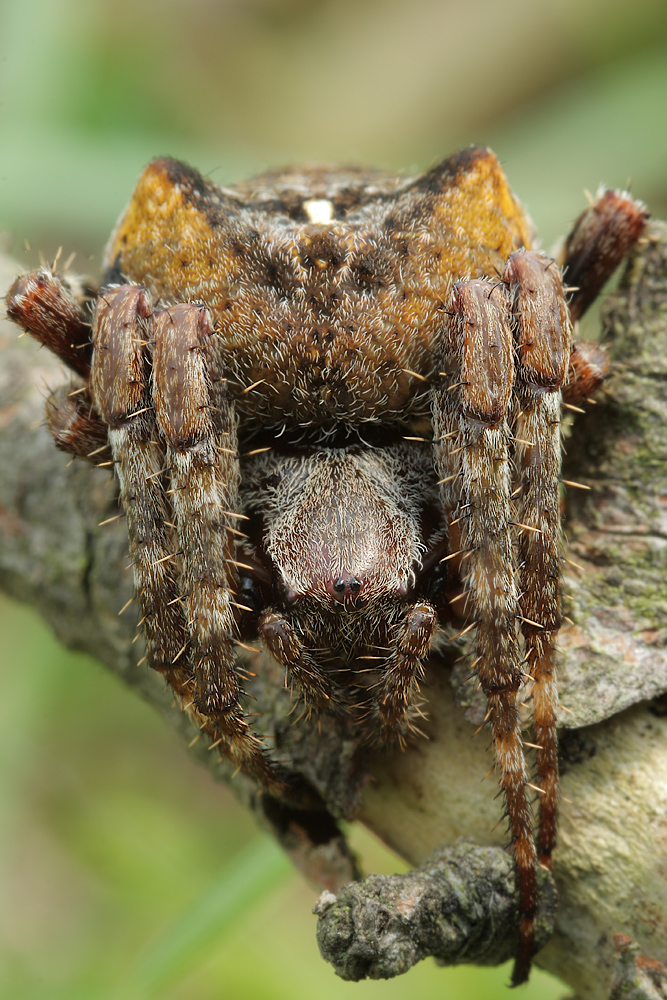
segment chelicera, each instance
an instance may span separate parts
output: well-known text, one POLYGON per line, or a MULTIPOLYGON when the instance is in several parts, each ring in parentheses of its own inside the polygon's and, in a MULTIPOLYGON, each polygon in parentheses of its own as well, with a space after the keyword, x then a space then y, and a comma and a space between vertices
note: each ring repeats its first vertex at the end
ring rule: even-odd
POLYGON ((79 381, 51 395, 46 417, 59 447, 116 470, 126 519, 148 664, 161 672, 220 750, 269 789, 280 795, 281 771, 254 733, 242 706, 244 668, 236 648, 261 638, 309 709, 345 714, 371 739, 402 743, 416 728, 421 667, 438 635, 471 634, 473 670, 488 699, 488 717, 518 876, 520 932, 513 983, 526 979, 532 958, 536 864, 550 865, 555 840, 558 791, 554 642, 560 625, 561 514, 559 490, 563 393, 570 407, 600 386, 606 362, 596 347, 570 344, 573 324, 641 233, 647 217, 643 206, 619 192, 603 192, 576 223, 559 264, 535 249, 532 227, 490 150, 471 147, 414 179, 363 171, 317 168, 266 175, 233 188, 219 188, 182 163, 162 159, 149 164, 108 245, 101 288, 96 294, 78 280, 45 268, 20 277, 8 294, 8 313, 65 361, 79 381), (533 690, 536 776, 529 785, 517 709, 518 689, 527 682, 533 690), (539 832, 533 837, 530 787, 540 794, 539 832))

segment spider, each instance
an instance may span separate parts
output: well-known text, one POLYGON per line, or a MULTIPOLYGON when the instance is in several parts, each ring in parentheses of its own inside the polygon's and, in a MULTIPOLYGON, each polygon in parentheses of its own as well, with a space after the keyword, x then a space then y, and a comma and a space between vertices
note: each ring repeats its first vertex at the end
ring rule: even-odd
POLYGON ((236 649, 259 637, 310 709, 344 716, 369 738, 402 743, 417 729, 421 667, 439 633, 475 633, 472 670, 484 691, 517 874, 520 926, 513 984, 527 979, 533 951, 536 864, 550 865, 555 839, 558 796, 555 641, 560 624, 561 513, 559 495, 562 393, 571 407, 602 384, 607 363, 597 347, 571 344, 571 328, 639 236, 647 218, 644 207, 624 193, 603 191, 576 223, 559 260, 571 288, 564 289, 559 264, 535 249, 533 229, 490 150, 471 146, 415 179, 364 170, 318 167, 268 174, 234 187, 218 187, 184 164, 164 158, 148 165, 107 246, 101 289, 46 267, 18 278, 8 295, 8 314, 57 354, 79 379, 49 398, 46 420, 59 447, 117 472, 148 664, 161 673, 220 751, 278 795, 283 788, 282 773, 249 723, 242 706, 244 670, 236 649), (519 688, 527 681, 532 687, 537 778, 529 784, 517 707, 519 688), (533 837, 529 787, 540 793, 539 827, 533 837))

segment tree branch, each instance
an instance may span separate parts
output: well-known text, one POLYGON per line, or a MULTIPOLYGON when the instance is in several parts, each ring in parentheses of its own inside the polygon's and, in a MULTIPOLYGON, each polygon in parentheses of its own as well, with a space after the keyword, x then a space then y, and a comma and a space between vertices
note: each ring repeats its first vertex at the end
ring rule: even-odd
MULTIPOLYGON (((667 960, 667 838, 663 835, 667 808, 667 721, 652 700, 667 688, 667 226, 656 224, 631 264, 606 313, 618 367, 603 396, 577 422, 569 441, 565 478, 592 486, 590 492, 567 490, 568 557, 585 571, 566 566, 567 613, 574 622, 562 630, 563 774, 564 801, 554 870, 560 901, 554 936, 536 960, 592 999, 608 995, 615 958, 613 933, 627 933, 651 959, 667 960)), ((435 850, 464 836, 497 851, 467 847, 442 852, 423 870, 394 882, 370 882, 320 902, 321 942, 341 959, 344 974, 366 968, 392 975, 428 953, 453 961, 486 961, 511 955, 513 922, 506 915, 511 902, 511 866, 505 853, 492 783, 479 784, 490 763, 482 737, 470 740, 483 706, 455 663, 462 645, 446 643, 429 663, 423 691, 428 704, 427 738, 403 753, 362 750, 353 733, 329 718, 292 723, 290 701, 277 666, 264 655, 253 661, 253 710, 262 713, 256 723, 303 792, 286 802, 261 793, 242 774, 230 785, 310 879, 334 893, 357 872, 336 820, 357 815, 412 864, 419 865, 435 850), (466 915, 466 898, 483 923, 454 923, 469 930, 450 941, 426 931, 417 914, 438 906, 466 915), (388 934, 376 917, 381 909, 393 929, 418 887, 413 917, 400 923, 400 955, 387 953, 388 934), (348 950, 341 949, 341 905, 365 926, 362 934, 344 926, 348 950), (479 871, 489 863, 506 890, 482 895, 491 884, 479 871), (493 917, 500 932, 491 947, 483 921, 493 917), (464 890, 451 896, 454 874, 464 890)), ((4 322, 0 331, 0 583, 8 593, 37 607, 66 645, 92 653, 156 706, 188 744, 194 729, 155 674, 142 665, 130 612, 119 618, 117 612, 131 596, 123 521, 98 524, 118 514, 116 487, 108 474, 58 454, 41 426, 45 382, 52 387, 64 379, 56 362, 27 337, 17 342, 17 329, 4 322)), ((232 768, 198 741, 192 752, 222 781, 230 782, 232 768)), ((0 262, 0 276, 6 288, 15 274, 15 264, 0 262)))
MULTIPOLYGON (((512 958, 518 944, 518 915, 513 862, 510 855, 496 848, 480 848, 468 843, 435 851, 422 866, 403 875, 388 876, 372 875, 344 886, 337 896, 324 891, 314 911, 319 916, 318 943, 323 957, 332 964, 341 978, 351 980, 390 978, 402 974, 423 958, 432 956, 445 965, 473 962, 482 965, 498 965, 512 958)), ((539 870, 540 909, 536 926, 536 942, 539 948, 548 941, 553 930, 557 901, 553 880, 547 870, 539 870)))

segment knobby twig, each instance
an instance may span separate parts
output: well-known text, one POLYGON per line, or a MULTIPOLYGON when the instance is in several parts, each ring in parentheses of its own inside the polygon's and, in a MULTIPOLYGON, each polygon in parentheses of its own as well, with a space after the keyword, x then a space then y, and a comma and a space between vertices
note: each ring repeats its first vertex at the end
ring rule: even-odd
MULTIPOLYGON (((436 851, 421 867, 401 876, 370 875, 361 881, 349 883, 335 896, 325 890, 314 910, 319 917, 318 938, 321 953, 335 968, 341 978, 350 980, 390 978, 403 973, 423 958, 432 956, 445 965, 473 962, 482 965, 498 965, 515 955, 518 936, 518 919, 513 862, 508 854, 496 848, 482 848, 468 843, 436 851)), ((553 881, 547 871, 539 870, 541 907, 537 922, 536 939, 538 946, 545 944, 552 933, 557 903, 553 881)))

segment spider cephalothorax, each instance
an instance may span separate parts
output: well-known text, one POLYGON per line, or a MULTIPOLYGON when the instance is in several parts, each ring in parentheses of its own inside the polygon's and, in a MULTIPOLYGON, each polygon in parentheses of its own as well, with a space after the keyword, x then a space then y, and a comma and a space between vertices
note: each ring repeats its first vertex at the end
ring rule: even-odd
POLYGON ((47 420, 60 447, 114 468, 120 482, 148 662, 165 677, 223 752, 272 790, 280 792, 280 775, 244 714, 236 646, 259 636, 308 705, 348 716, 365 736, 401 742, 414 726, 422 664, 441 628, 475 633, 472 667, 484 691, 517 869, 521 920, 515 984, 527 977, 532 952, 536 863, 551 864, 557 812, 555 640, 560 624, 560 423, 563 386, 573 401, 594 391, 603 376, 604 357, 582 344, 571 353, 571 327, 642 230, 644 207, 616 192, 604 192, 577 223, 561 260, 571 287, 569 304, 557 263, 532 248, 533 230, 490 151, 471 147, 414 180, 361 171, 318 168, 265 176, 234 188, 219 188, 183 164, 161 159, 148 166, 108 245, 102 288, 96 298, 73 280, 45 269, 19 278, 8 295, 8 313, 60 356, 83 381, 50 397, 47 420), (532 684, 540 821, 535 849, 516 696, 525 680, 532 684))

